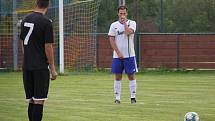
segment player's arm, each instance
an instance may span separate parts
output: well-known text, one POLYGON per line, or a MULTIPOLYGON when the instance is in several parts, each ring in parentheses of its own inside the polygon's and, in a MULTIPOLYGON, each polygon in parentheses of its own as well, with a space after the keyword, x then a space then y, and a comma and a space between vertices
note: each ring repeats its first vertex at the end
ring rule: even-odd
MULTIPOLYGON (((121 19, 123 23, 125 30, 125 34, 128 35, 135 33, 134 32, 134 30, 128 27, 131 25, 128 25, 127 25, 126 21, 129 20, 125 17, 127 16, 121 16, 121 19)), ((130 22, 128 23, 130 24, 130 22)))
POLYGON ((55 80, 57 77, 57 73, 55 68, 54 59, 53 42, 54 44, 53 30, 52 23, 53 22, 49 21, 46 27, 45 34, 45 51, 46 55, 49 65, 49 67, 51 75, 51 80, 55 80))
POLYGON ((23 55, 24 53, 24 47, 23 43, 24 37, 23 26, 23 22, 20 23, 21 28, 21 32, 19 37, 20 41, 21 48, 23 55))
POLYGON ((122 53, 120 52, 115 42, 115 37, 113 36, 109 36, 109 38, 110 44, 112 48, 117 54, 120 59, 124 58, 123 57, 122 53))
POLYGON ((54 59, 54 55, 52 43, 46 43, 45 46, 45 50, 46 56, 48 60, 49 66, 51 73, 52 76, 51 79, 54 80, 57 78, 57 73, 55 68, 54 59))
POLYGON ((134 34, 134 33, 136 30, 136 22, 131 21, 126 18, 125 16, 122 16, 122 20, 125 30, 125 34, 127 35, 134 34), (129 21, 127 25, 127 22, 126 21, 128 20, 129 21))
MULTIPOLYGON (((23 41, 24 40, 20 39, 20 42, 21 50, 24 57, 24 48, 23 41)), ((22 66, 24 64, 22 60, 22 66)))
POLYGON ((21 50, 24 55, 24 51, 23 40, 20 40, 21 50))
POLYGON ((125 32, 126 35, 134 34, 134 31, 131 27, 130 29, 126 22, 124 22, 125 32))

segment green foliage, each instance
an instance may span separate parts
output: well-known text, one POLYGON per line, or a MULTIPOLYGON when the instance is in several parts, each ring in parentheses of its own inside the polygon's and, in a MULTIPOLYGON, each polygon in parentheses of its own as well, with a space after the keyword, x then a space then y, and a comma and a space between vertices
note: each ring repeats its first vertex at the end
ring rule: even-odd
MULTIPOLYGON (((189 32, 187 33, 194 32, 214 32, 215 30, 215 1, 213 0, 163 0, 163 10, 164 16, 163 20, 164 24, 164 32, 189 32)), ((161 26, 161 0, 126 0, 126 5, 128 6, 129 12, 129 18, 137 21, 140 33, 141 32, 157 32, 159 31, 155 31, 161 26), (154 28, 152 27, 158 28, 152 31, 149 29, 154 28), (149 23, 151 24, 153 25, 149 25, 149 23), (145 29, 143 28, 146 27, 145 29)), ((118 1, 102 0, 99 12, 99 17, 98 22, 99 32, 108 32, 110 24, 115 20, 119 19, 118 18, 116 14, 116 10, 118 5, 118 1)))
POLYGON ((212 1, 196 0, 195 1, 191 0, 173 0, 175 1, 170 0, 166 0, 165 7, 165 28, 166 32, 211 32, 215 30, 215 27, 212 26, 210 26, 215 24, 214 17, 210 14, 215 14, 214 7, 214 6, 209 5, 212 4, 212 1), (211 16, 211 18, 208 17, 211 16))
MULTIPOLYGON (((164 32, 174 33, 175 32, 215 32, 215 0, 163 0, 164 24, 164 32)), ((129 10, 129 18, 137 21, 138 27, 139 32, 158 32, 161 25, 161 0, 126 0, 126 4, 129 10)), ((118 0, 102 0, 99 11, 98 22, 98 32, 108 32, 111 22, 118 20, 117 12, 118 0)), ((8 29, 2 21, 5 19, 5 16, 11 15, 13 11, 13 5, 11 0, 0 0, 0 19, 1 33, 5 33, 8 29)), ((24 0, 18 1, 16 6, 18 9, 22 9, 29 5, 30 3, 35 3, 24 0)), ((52 0, 52 5, 58 8, 58 0, 52 0)), ((64 0, 64 5, 75 1, 81 1, 79 0, 64 0)), ((12 24, 7 25, 12 27, 12 24)), ((13 22, 7 21, 11 23, 13 22)))
POLYGON ((174 2, 170 0, 167 0, 166 2, 165 19, 166 31, 169 32, 209 32, 210 22, 210 20, 208 19, 208 15, 207 6, 208 8, 207 2, 206 2, 202 0, 194 0, 196 1, 190 0, 175 0, 174 2))
MULTIPOLYGON (((153 21, 158 14, 159 9, 158 5, 159 6, 158 2, 155 1, 157 0, 134 0, 128 0, 126 1, 126 5, 128 8, 128 18, 131 19, 138 21, 149 20, 150 20, 153 18, 153 21)), ((110 24, 118 19, 117 13, 118 1, 102 0, 99 11, 98 22, 98 32, 108 32, 110 25, 110 24)))
POLYGON ((117 9, 116 9, 118 4, 116 0, 115 1, 111 0, 102 0, 99 11, 98 20, 98 31, 101 32, 107 32, 108 28, 109 30, 110 25, 112 22, 117 20, 117 9))

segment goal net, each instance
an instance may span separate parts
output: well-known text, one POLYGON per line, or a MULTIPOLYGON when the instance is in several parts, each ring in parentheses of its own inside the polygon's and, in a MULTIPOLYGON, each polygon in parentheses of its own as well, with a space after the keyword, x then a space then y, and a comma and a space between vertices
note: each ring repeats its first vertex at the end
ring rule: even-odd
MULTIPOLYGON (((64 27, 64 65, 65 69, 70 69, 78 71, 87 70, 93 70, 96 66, 96 41, 97 21, 98 11, 101 0, 64 0, 64 18, 63 16, 64 23, 63 27, 64 27)), ((12 41, 9 43, 13 43, 14 39, 13 37, 14 31, 20 32, 19 25, 24 16, 32 12, 35 5, 35 1, 23 0, 16 0, 15 6, 11 6, 10 17, 8 23, 14 23, 0 28, 0 32, 2 28, 3 29, 8 29, 7 37, 10 38, 5 41, 12 41)), ((60 57, 59 54, 59 45, 63 43, 59 43, 59 11, 58 0, 51 0, 51 4, 47 14, 52 20, 53 24, 55 40, 55 60, 56 64, 59 64, 60 57)), ((22 59, 21 53, 19 45, 16 45, 18 49, 17 58, 17 63, 21 63, 22 59)), ((14 58, 14 53, 9 54, 11 58, 14 58)), ((9 49, 13 49, 14 46, 9 48, 9 49)), ((1 44, 3 41, 0 40, 1 44)), ((13 61, 9 63, 14 63, 13 61)), ((5 6, 1 6, 1 8, 3 7, 5 6)), ((1 69, 1 63, 0 66, 1 69)), ((8 42, 3 42, 6 43, 8 42)), ((1 55, 1 50, 0 53, 1 55)))
POLYGON ((65 67, 68 68, 77 70, 90 70, 96 67, 96 39, 97 21, 98 11, 99 5, 101 0, 88 0, 82 1, 84 0, 80 1, 76 1, 68 4, 64 6, 64 57, 65 67))

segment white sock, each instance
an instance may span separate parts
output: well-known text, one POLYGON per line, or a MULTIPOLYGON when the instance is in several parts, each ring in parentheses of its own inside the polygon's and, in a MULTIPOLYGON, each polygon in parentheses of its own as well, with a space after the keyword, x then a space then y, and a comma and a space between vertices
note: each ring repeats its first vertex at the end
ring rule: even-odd
POLYGON ((136 98, 136 80, 130 80, 130 92, 131 98, 136 98))
POLYGON ((114 90, 115 98, 116 100, 120 100, 121 90, 121 81, 115 80, 114 83, 114 90))

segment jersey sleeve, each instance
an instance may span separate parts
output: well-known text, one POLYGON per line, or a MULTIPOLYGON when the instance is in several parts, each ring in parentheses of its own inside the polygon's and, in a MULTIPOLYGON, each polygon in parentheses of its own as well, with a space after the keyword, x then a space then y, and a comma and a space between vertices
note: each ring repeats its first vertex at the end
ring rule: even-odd
POLYGON ((108 36, 116 36, 115 29, 112 23, 109 30, 108 36))
POLYGON ((54 41, 53 29, 52 22, 49 20, 48 24, 46 25, 45 34, 45 43, 53 43, 54 41))
POLYGON ((134 33, 136 30, 136 22, 135 21, 131 21, 129 28, 133 29, 134 33))

